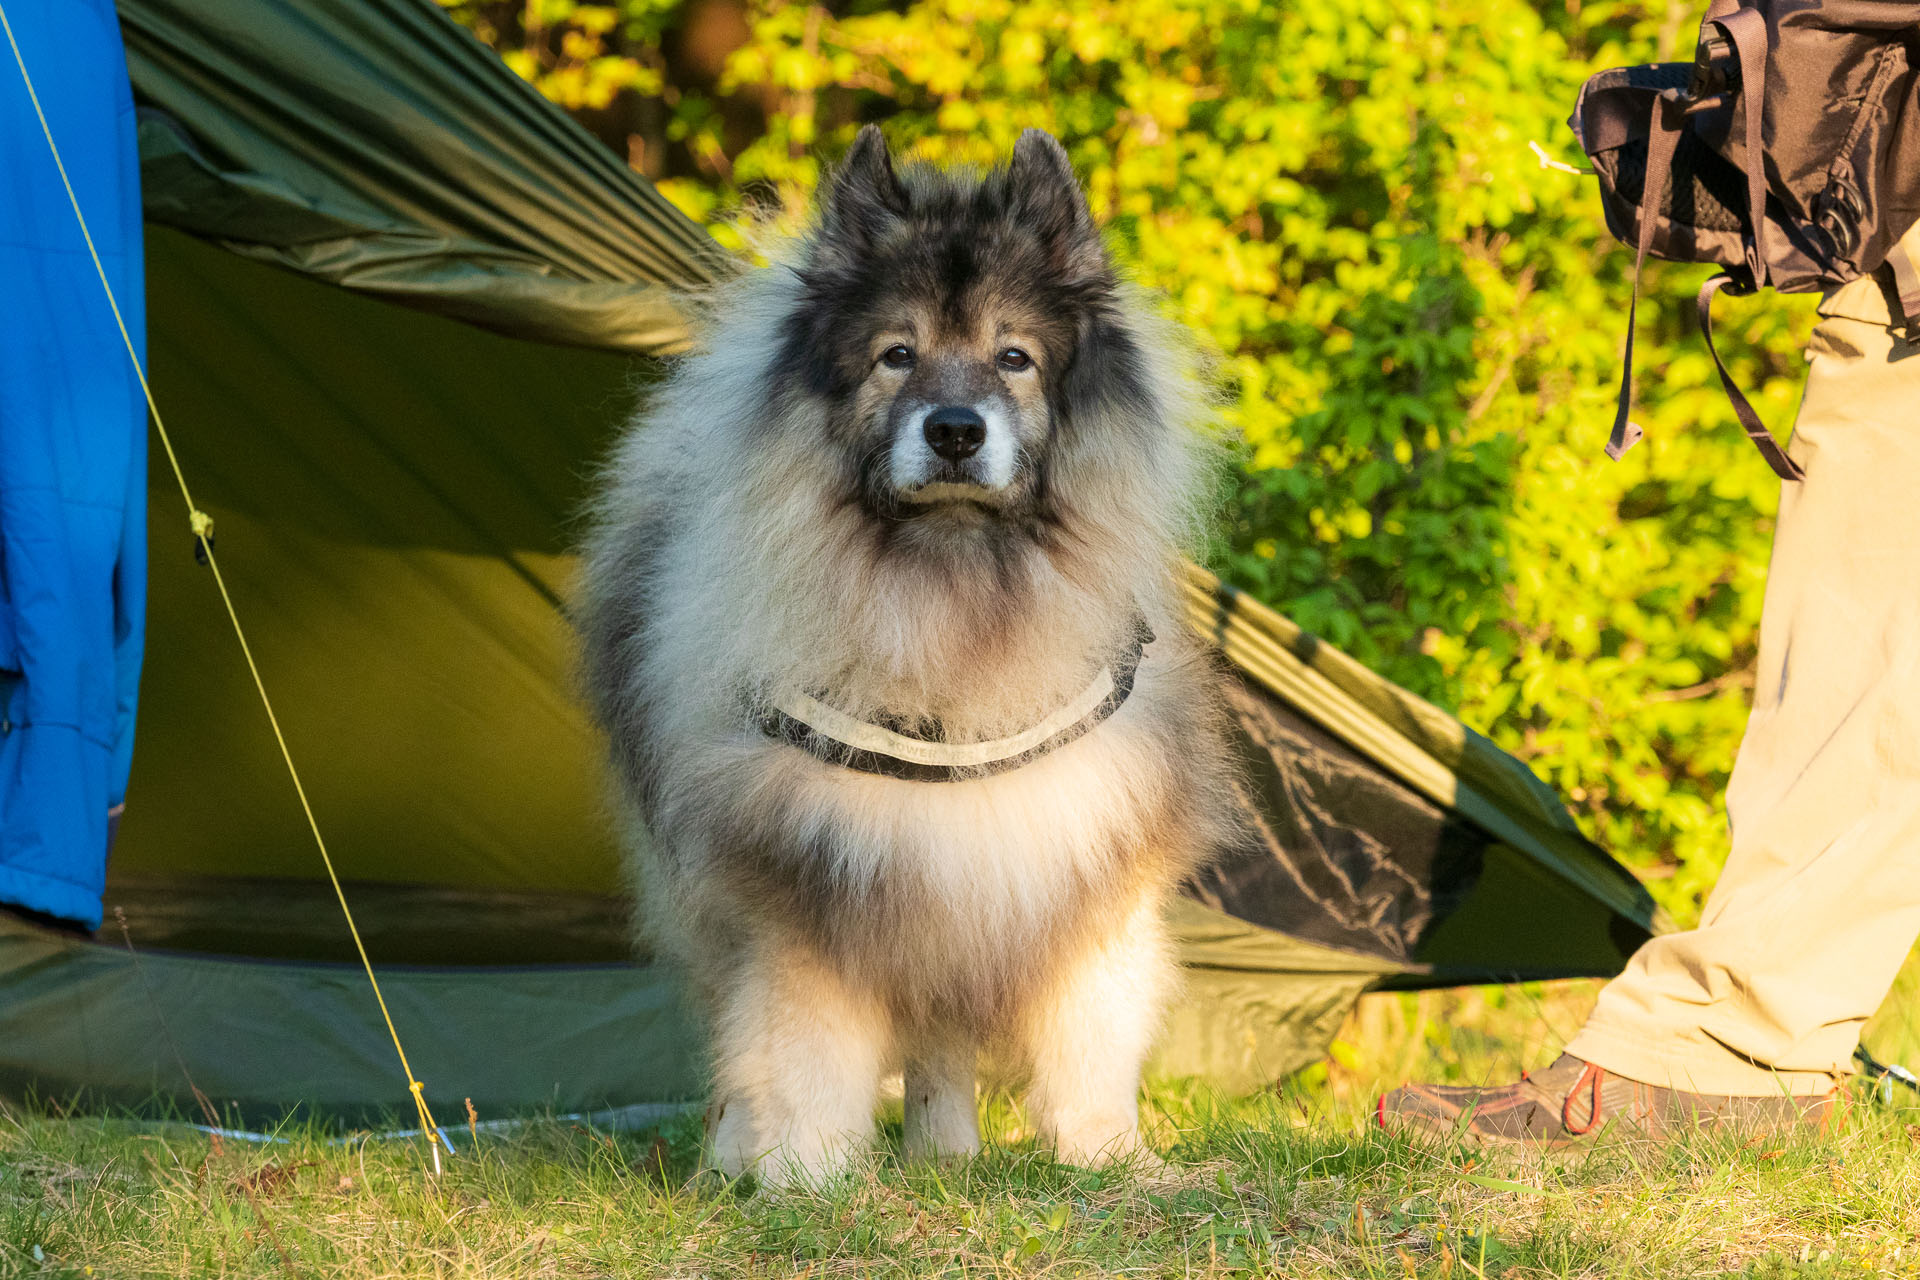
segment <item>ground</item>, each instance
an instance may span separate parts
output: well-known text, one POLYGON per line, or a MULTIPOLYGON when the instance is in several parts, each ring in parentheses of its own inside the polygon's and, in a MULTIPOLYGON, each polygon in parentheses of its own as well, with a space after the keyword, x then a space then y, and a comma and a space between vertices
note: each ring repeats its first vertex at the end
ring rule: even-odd
MULTIPOLYGON (((1844 1133, 1782 1140, 1700 1135, 1661 1151, 1615 1142, 1581 1156, 1550 1158, 1390 1139, 1367 1124, 1374 1091, 1411 1073, 1434 1079, 1478 1079, 1549 1061, 1592 1001, 1593 983, 1366 997, 1326 1063, 1257 1098, 1222 1102, 1179 1082, 1155 1086, 1145 1108, 1167 1169, 1098 1173, 1058 1166, 1033 1151, 1011 1101, 989 1096, 983 1113, 998 1148, 969 1165, 910 1169, 883 1153, 869 1172, 827 1193, 770 1197, 693 1176, 699 1121, 694 1115, 651 1134, 606 1134, 551 1119, 466 1143, 436 1179, 419 1144, 387 1140, 331 1146, 319 1130, 288 1130, 284 1144, 215 1143, 191 1129, 116 1118, 63 1118, 48 1104, 0 1110, 0 1276, 499 1277, 1003 1276, 1302 1277, 1920 1276, 1920 1097, 1902 1093, 1887 1107, 1860 1088, 1844 1133)), ((1920 973, 1912 965, 1867 1038, 1882 1058, 1920 1059, 1920 973)))

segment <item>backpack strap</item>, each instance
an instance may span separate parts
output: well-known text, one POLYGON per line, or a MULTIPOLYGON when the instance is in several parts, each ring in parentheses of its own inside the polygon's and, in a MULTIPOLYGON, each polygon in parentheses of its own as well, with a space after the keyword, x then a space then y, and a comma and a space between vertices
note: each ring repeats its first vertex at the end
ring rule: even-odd
MULTIPOLYGON (((1743 157, 1748 199, 1744 280, 1724 271, 1704 283, 1696 299, 1698 322, 1724 390, 1745 433, 1781 480, 1798 481, 1804 474, 1773 437, 1724 365, 1712 338, 1711 303, 1714 294, 1731 284, 1739 295, 1752 292, 1768 283, 1763 117, 1767 46, 1766 20, 1756 9, 1738 7, 1738 0, 1716 0, 1702 24, 1703 43, 1708 25, 1719 25, 1738 58, 1745 128, 1743 157)), ((1629 420, 1638 291, 1656 220, 1660 217, 1677 143, 1686 116, 1719 100, 1698 101, 1671 88, 1657 96, 1649 126, 1646 171, 1638 213, 1636 250, 1625 359, 1615 418, 1606 451, 1615 461, 1645 436, 1642 428, 1629 420)), ((1898 289, 1910 323, 1920 319, 1920 277, 1903 255, 1898 263, 1889 258, 1893 273, 1907 272, 1898 289)))
POLYGON ((1756 8, 1740 8, 1718 17, 1709 16, 1706 24, 1718 24, 1734 47, 1740 67, 1740 93, 1744 109, 1744 164, 1748 198, 1747 268, 1755 289, 1766 286, 1769 276, 1766 242, 1768 226, 1765 214, 1766 179, 1765 175, 1763 118, 1768 44, 1765 19, 1756 8))
POLYGON ((1656 96, 1649 131, 1642 195, 1637 212, 1636 252, 1623 369, 1615 419, 1605 451, 1611 459, 1617 460, 1644 437, 1643 429, 1628 418, 1631 409, 1638 294, 1643 267, 1651 247, 1655 226, 1661 212, 1684 115, 1685 100, 1676 90, 1668 89, 1656 96))
POLYGON ((1745 432, 1776 474, 1784 481, 1799 481, 1805 477, 1802 468, 1786 454, 1732 378, 1721 359, 1713 341, 1711 319, 1711 303, 1714 295, 1724 287, 1735 284, 1735 294, 1752 292, 1751 287, 1723 272, 1706 281, 1698 292, 1696 303, 1699 326, 1725 392, 1745 432))
POLYGON ((1757 9, 1742 7, 1727 11, 1724 0, 1718 0, 1702 25, 1717 24, 1734 48, 1740 70, 1740 93, 1744 110, 1743 160, 1748 193, 1747 279, 1739 280, 1725 271, 1704 282, 1695 300, 1699 326, 1723 387, 1743 429, 1778 477, 1787 482, 1803 479, 1803 470, 1786 454, 1728 372, 1712 339, 1711 300, 1721 289, 1733 284, 1735 294, 1748 294, 1767 285, 1770 273, 1766 249, 1768 229, 1765 207, 1766 185, 1763 119, 1768 42, 1765 18, 1757 9))

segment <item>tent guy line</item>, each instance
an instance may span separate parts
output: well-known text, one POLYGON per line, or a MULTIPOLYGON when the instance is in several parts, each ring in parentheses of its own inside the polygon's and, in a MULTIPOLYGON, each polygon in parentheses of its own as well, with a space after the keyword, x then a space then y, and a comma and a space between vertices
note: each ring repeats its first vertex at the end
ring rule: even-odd
POLYGON ((90 230, 7 15, 4 3, 0 3, 0 23, 91 259, 187 509, 190 528, 213 577, 323 863, 405 1075, 423 1134, 437 1135, 439 1142, 429 1142, 435 1175, 441 1172, 440 1146, 444 1144, 450 1156, 454 1151, 426 1102, 423 1083, 415 1077, 372 966, 318 824, 214 552, 211 517, 194 503, 191 491, 90 230))

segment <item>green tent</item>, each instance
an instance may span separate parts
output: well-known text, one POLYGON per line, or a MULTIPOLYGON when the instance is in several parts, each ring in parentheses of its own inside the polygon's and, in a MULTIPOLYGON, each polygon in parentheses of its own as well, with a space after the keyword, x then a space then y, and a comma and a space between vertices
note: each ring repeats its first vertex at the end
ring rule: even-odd
MULTIPOLYGON (((440 1114, 640 1106, 692 1099, 703 1088, 697 1038, 668 973, 635 956, 594 737, 571 687, 568 548, 593 463, 663 357, 687 341, 670 294, 729 269, 706 234, 424 0, 119 0, 140 123, 152 381, 197 500, 214 517, 219 557, 415 1070, 440 1114)), ((1657 924, 1651 902, 1630 875, 1580 836, 1552 792, 1485 740, 1195 569, 1191 616, 1239 669, 1233 707, 1249 769, 1253 839, 1197 880, 1174 912, 1191 979, 1164 1037, 1157 1068, 1246 1088, 1312 1061, 1363 989, 1612 973, 1657 924)), ((241 1115, 269 1116, 299 1105, 346 1117, 404 1109, 406 1087, 209 574, 198 564, 171 474, 157 456, 152 478, 150 623, 139 745, 98 938, 79 938, 0 913, 0 1089, 135 1105, 189 1100, 192 1086, 241 1115)))

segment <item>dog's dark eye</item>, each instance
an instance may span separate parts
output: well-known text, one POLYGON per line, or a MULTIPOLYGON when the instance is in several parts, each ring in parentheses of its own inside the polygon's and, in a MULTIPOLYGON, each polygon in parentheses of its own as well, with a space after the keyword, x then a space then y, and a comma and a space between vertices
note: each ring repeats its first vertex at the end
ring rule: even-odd
POLYGON ((1010 371, 1020 371, 1029 367, 1032 363, 1031 358, 1026 352, 1018 348, 1009 347, 1001 352, 998 357, 998 362, 1001 367, 1010 371))
POLYGON ((914 354, 911 349, 904 345, 898 344, 891 346, 881 353, 881 362, 891 368, 905 368, 911 366, 914 361, 914 354))

